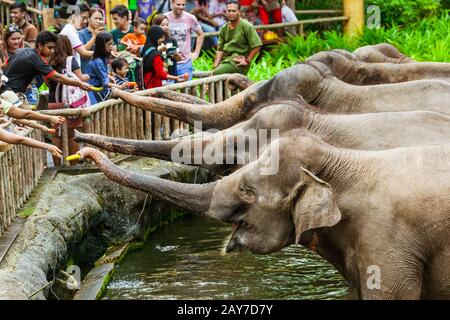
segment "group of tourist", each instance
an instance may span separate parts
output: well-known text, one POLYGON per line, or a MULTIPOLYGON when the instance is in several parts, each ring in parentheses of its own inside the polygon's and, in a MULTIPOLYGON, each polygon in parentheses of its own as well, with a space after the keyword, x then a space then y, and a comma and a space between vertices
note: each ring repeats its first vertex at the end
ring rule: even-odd
MULTIPOLYGON (((36 27, 27 21, 26 5, 22 1, 18 1, 10 6, 10 13, 13 24, 2 28, 0 47, 0 72, 2 76, 0 94, 0 140, 9 143, 21 143, 49 150, 54 156, 55 165, 60 163, 61 133, 60 124, 66 121, 63 117, 47 116, 31 110, 30 106, 38 101, 32 97, 40 89, 48 91, 48 109, 61 109, 67 107, 62 100, 64 86, 74 88, 80 92, 85 92, 86 99, 79 105, 88 106, 108 99, 113 88, 132 91, 162 86, 166 83, 182 82, 193 78, 193 61, 199 57, 204 41, 204 31, 212 31, 204 25, 209 25, 220 31, 216 41, 217 51, 211 74, 238 73, 246 74, 251 63, 259 53, 262 43, 252 23, 241 17, 245 14, 247 18, 255 10, 266 10, 269 18, 276 23, 280 13, 271 9, 274 1, 268 0, 255 2, 232 0, 195 1, 181 0, 161 1, 144 14, 146 0, 133 10, 133 6, 117 5, 108 12, 115 27, 110 33, 106 29, 106 15, 104 9, 97 5, 77 4, 77 10, 72 10, 62 26, 38 33, 36 27), (31 126, 52 134, 53 146, 23 138, 11 139, 21 126, 31 126), (35 120, 49 123, 54 127, 50 129, 29 120, 35 120)), ((81 117, 68 117, 69 153, 75 153, 79 147, 73 139, 74 130, 83 126, 81 117)))

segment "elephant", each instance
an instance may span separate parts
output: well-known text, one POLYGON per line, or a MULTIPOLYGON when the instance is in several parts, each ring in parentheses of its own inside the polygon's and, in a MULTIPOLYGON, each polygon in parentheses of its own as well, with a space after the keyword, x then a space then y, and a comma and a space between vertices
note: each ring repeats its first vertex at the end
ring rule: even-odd
POLYGON ((378 151, 351 150, 335 147, 302 129, 294 129, 289 134, 272 142, 257 160, 246 165, 230 175, 207 184, 188 184, 174 182, 133 172, 116 166, 101 152, 91 148, 84 148, 78 152, 82 159, 93 159, 108 178, 121 184, 142 191, 199 215, 232 224, 232 233, 225 248, 226 252, 246 250, 259 254, 270 254, 292 244, 300 244, 313 250, 335 266, 346 279, 356 287, 359 297, 363 299, 450 299, 450 178, 450 145, 409 147, 378 151), (277 159, 280 169, 272 175, 263 174, 264 169, 277 159))
POLYGON ((218 132, 201 136, 196 135, 165 141, 152 141, 112 138, 95 134, 85 134, 75 131, 75 140, 93 145, 108 151, 133 155, 146 156, 171 161, 175 161, 171 154, 175 149, 181 159, 187 159, 187 164, 198 164, 218 174, 226 174, 235 170, 251 160, 244 150, 237 149, 240 141, 253 139, 254 145, 262 143, 258 139, 260 130, 267 130, 268 138, 272 139, 271 129, 279 129, 279 135, 283 135, 293 129, 302 128, 318 136, 333 145, 349 149, 372 150, 380 150, 399 147, 434 144, 450 143, 450 116, 428 111, 389 112, 362 114, 353 114, 343 115, 319 113, 305 103, 288 101, 268 106, 260 110, 250 119, 218 132), (213 158, 212 154, 219 149, 223 157, 216 163, 209 163, 204 158, 213 158), (195 159, 198 155, 200 150, 201 159, 196 163, 195 159), (226 164, 226 159, 233 159, 232 163, 226 164), (233 140, 233 148, 227 143, 233 140), (245 153, 237 155, 239 151, 245 153), (201 149, 195 147, 201 145, 201 149))
POLYGON ((354 51, 352 55, 355 59, 366 62, 373 63, 393 63, 402 64, 415 62, 416 61, 400 52, 397 48, 392 45, 385 43, 380 43, 382 44, 364 46, 359 48, 354 51))
POLYGON ((426 62, 417 62, 404 64, 384 63, 368 63, 356 60, 347 59, 346 57, 336 52, 330 51, 324 51, 316 54, 307 59, 306 63, 314 61, 320 62, 326 65, 334 76, 347 83, 357 85, 369 85, 395 83, 426 79, 439 79, 445 81, 450 82, 450 63, 426 62))
MULTIPOLYGON (((210 104, 210 102, 192 95, 178 92, 162 88, 160 89, 155 89, 152 95, 153 97, 162 98, 174 101, 186 103, 197 104, 201 105, 206 104, 210 104)), ((249 78, 244 75, 240 74, 230 74, 226 81, 226 85, 232 90, 238 90, 236 89, 244 90, 254 84, 249 78)))
POLYGON ((322 71, 326 66, 318 62, 312 62, 314 66, 307 64, 299 64, 281 71, 270 80, 256 83, 228 99, 222 102, 201 106, 158 98, 139 96, 113 88, 112 95, 119 98, 132 105, 186 122, 191 124, 195 121, 202 121, 203 128, 225 129, 239 122, 250 119, 256 112, 271 101, 282 100, 291 100, 298 101, 303 97, 308 103, 318 106, 321 110, 332 113, 360 113, 421 110, 435 111, 445 114, 450 114, 450 83, 439 80, 418 80, 401 83, 365 86, 350 85, 322 71), (293 85, 285 85, 289 83, 293 85))

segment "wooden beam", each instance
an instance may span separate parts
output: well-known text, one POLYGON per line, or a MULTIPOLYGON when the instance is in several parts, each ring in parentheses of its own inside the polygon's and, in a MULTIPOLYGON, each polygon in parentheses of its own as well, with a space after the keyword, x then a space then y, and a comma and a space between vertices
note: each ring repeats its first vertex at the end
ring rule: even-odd
POLYGON ((298 14, 342 14, 343 11, 341 10, 295 10, 295 13, 298 14))
MULTIPOLYGON (((319 23, 334 22, 345 21, 349 18, 345 16, 339 16, 337 17, 330 17, 311 19, 300 20, 295 22, 283 23, 278 23, 266 25, 256 25, 254 26, 256 30, 266 30, 283 28, 302 25, 319 23)), ((216 36, 220 33, 218 32, 207 32, 206 34, 205 32, 205 37, 216 36)))
POLYGON ((344 34, 351 37, 360 35, 363 33, 364 25, 364 17, 365 19, 364 10, 364 0, 343 0, 343 12, 344 16, 348 17, 348 20, 344 22, 344 34))

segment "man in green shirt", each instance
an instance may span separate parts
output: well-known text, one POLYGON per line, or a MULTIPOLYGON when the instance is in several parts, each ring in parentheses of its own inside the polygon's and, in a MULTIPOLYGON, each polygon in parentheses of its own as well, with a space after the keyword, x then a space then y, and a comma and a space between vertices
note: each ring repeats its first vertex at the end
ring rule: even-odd
POLYGON ((129 12, 128 8, 123 5, 116 5, 110 12, 111 17, 116 27, 110 32, 112 36, 114 44, 119 52, 120 51, 125 49, 125 46, 120 44, 121 39, 127 34, 133 32, 133 28, 130 22, 129 17, 129 12))
POLYGON ((240 3, 236 0, 228 0, 226 7, 226 14, 228 21, 221 29, 219 33, 219 38, 218 47, 214 63, 214 69, 211 74, 215 75, 229 73, 236 73, 247 74, 249 68, 252 61, 260 51, 262 44, 261 40, 255 30, 254 26, 249 22, 240 18, 240 3))

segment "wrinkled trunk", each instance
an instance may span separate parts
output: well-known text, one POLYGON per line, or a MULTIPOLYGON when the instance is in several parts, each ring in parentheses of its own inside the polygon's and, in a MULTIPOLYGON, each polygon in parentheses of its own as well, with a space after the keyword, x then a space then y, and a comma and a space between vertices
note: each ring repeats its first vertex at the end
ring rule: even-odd
POLYGON ((113 95, 134 106, 188 123, 194 124, 194 121, 201 121, 203 130, 214 128, 219 129, 227 128, 241 121, 245 120, 249 117, 248 113, 244 111, 244 98, 246 95, 246 90, 230 98, 225 101, 213 104, 203 105, 199 105, 162 99, 151 97, 138 96, 118 89, 113 89, 113 95))
POLYGON ((225 85, 229 86, 231 90, 238 89, 244 90, 254 84, 254 82, 252 81, 247 77, 241 74, 231 74, 228 78, 225 85))
POLYGON ((415 62, 414 60, 401 53, 398 49, 391 45, 390 44, 382 43, 383 44, 365 46, 357 49, 353 52, 353 56, 357 59, 365 62, 374 63, 406 63, 415 62))
POLYGON ((408 63, 402 64, 394 63, 367 63, 362 61, 350 60, 337 52, 329 51, 322 51, 312 56, 305 62, 313 66, 320 72, 323 77, 327 76, 327 72, 341 80, 347 83, 357 85, 373 85, 405 82, 417 80, 434 79, 439 79, 445 81, 450 82, 450 63, 428 62, 408 63), (321 66, 325 65, 327 67, 322 70, 321 66))
POLYGON ((94 161, 107 178, 120 184, 128 187, 148 193, 153 196, 157 197, 158 199, 167 201, 181 208, 200 215, 206 215, 210 206, 212 194, 214 189, 215 183, 199 184, 188 184, 175 182, 142 174, 127 170, 115 165, 101 152, 91 148, 84 148, 78 152, 82 159, 90 158, 94 161))
POLYGON ((117 138, 113 138, 96 134, 86 134, 75 131, 75 135, 74 140, 78 142, 84 142, 95 146, 107 151, 131 155, 152 157, 158 159, 170 161, 172 148, 179 142, 178 140, 158 141, 151 141, 127 139, 117 138))
POLYGON ((193 104, 204 105, 209 104, 211 103, 207 101, 188 94, 180 93, 175 91, 169 90, 162 90, 157 92, 153 95, 154 97, 168 99, 168 100, 180 102, 193 104))
POLYGON ((203 151, 210 144, 214 141, 209 136, 195 136, 185 137, 178 139, 163 141, 151 141, 115 138, 94 134, 85 134, 75 131, 75 141, 87 143, 107 151, 131 155, 149 157, 169 161, 202 167, 210 171, 220 175, 225 174, 234 169, 234 165, 225 165, 226 161, 225 140, 218 140, 219 148, 223 150, 224 159, 220 162, 207 164, 204 158, 203 151), (175 151, 175 156, 171 153, 175 151))

